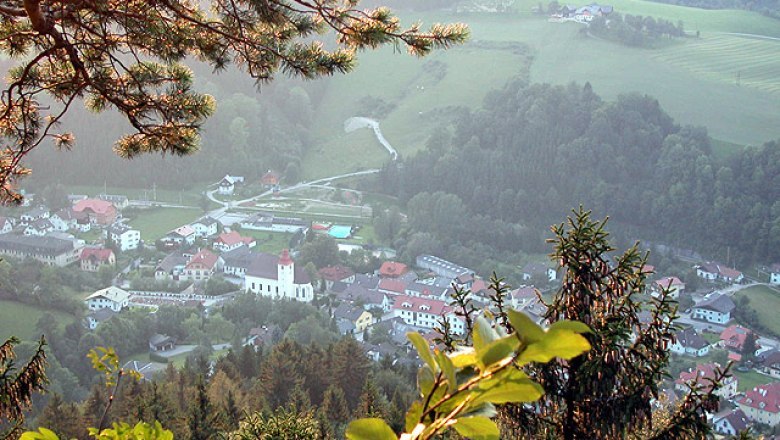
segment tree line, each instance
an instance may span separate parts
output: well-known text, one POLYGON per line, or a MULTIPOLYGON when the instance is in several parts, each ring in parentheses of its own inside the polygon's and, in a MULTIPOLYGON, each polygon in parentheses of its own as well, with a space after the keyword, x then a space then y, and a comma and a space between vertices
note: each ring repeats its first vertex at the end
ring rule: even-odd
POLYGON ((603 16, 594 18, 586 30, 596 36, 615 41, 629 46, 644 47, 651 47, 663 38, 685 37, 685 31, 681 20, 676 25, 668 20, 646 16, 622 15, 618 13, 612 13, 607 17, 603 16))
POLYGON ((488 95, 481 110, 460 109, 454 112, 453 123, 440 129, 428 140, 428 148, 398 165, 388 164, 371 189, 399 195, 408 210, 408 227, 395 243, 408 253, 441 253, 462 258, 462 264, 479 264, 520 250, 542 253, 546 226, 555 222, 570 207, 585 203, 599 213, 611 213, 617 238, 627 243, 638 238, 693 249, 724 260, 727 251, 739 263, 780 261, 780 143, 773 141, 736 151, 723 161, 714 156, 706 128, 677 125, 652 97, 635 94, 621 95, 613 102, 603 101, 588 84, 561 86, 530 84, 517 80, 488 95))

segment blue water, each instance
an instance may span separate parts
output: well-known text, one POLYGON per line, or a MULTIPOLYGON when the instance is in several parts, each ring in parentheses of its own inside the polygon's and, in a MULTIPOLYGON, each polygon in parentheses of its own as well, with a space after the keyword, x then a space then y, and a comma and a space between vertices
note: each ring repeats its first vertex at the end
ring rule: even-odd
POLYGON ((343 239, 351 237, 351 226, 335 225, 329 229, 328 234, 334 238, 343 239))

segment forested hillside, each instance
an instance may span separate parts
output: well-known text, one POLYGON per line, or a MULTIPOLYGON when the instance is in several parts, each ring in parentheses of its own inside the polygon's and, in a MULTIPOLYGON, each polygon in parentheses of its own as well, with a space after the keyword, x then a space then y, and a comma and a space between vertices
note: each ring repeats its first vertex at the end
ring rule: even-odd
POLYGON ((487 97, 480 111, 463 110, 450 127, 441 130, 429 140, 429 148, 396 167, 387 167, 377 186, 391 194, 399 194, 407 203, 411 233, 409 243, 454 243, 449 253, 457 253, 458 246, 469 246, 478 252, 482 244, 497 253, 521 249, 533 252, 541 249, 546 225, 556 222, 573 206, 585 204, 599 213, 610 213, 629 239, 653 239, 680 246, 719 253, 729 248, 742 259, 778 260, 780 253, 780 144, 773 142, 735 154, 727 163, 719 163, 713 156, 705 128, 679 127, 650 96, 624 95, 614 102, 604 102, 587 84, 564 87, 515 81, 487 97))

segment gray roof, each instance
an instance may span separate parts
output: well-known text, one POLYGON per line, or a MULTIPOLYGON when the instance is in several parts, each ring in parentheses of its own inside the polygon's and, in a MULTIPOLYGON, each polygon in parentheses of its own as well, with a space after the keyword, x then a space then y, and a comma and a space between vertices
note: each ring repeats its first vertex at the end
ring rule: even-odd
POLYGON ((698 350, 704 348, 710 344, 696 332, 695 328, 689 327, 679 331, 674 335, 678 343, 684 347, 690 347, 698 350))
POLYGON ((735 409, 722 418, 727 420, 731 426, 736 432, 740 432, 746 430, 749 426, 750 422, 749 422, 745 413, 740 409, 735 409))
POLYGON ((378 286, 380 279, 379 277, 371 275, 360 274, 356 274, 355 278, 355 282, 352 284, 355 284, 370 290, 375 290, 378 286))
POLYGON ((87 315, 87 316, 93 319, 98 322, 102 322, 109 319, 117 313, 109 308, 102 308, 87 315))
POLYGON ((725 295, 714 295, 706 300, 696 305, 695 308, 705 309, 715 311, 723 314, 730 313, 736 308, 734 303, 729 296, 725 295))
POLYGON ((176 252, 168 255, 156 266, 156 271, 163 271, 167 273, 171 272, 174 268, 178 266, 182 266, 186 265, 189 260, 189 258, 180 253, 176 252))
POLYGON ((363 308, 346 303, 341 303, 333 312, 334 317, 337 319, 345 319, 354 323, 365 311, 363 308))
MULTIPOLYGON (((251 276, 268 279, 278 279, 278 262, 279 258, 275 255, 264 253, 256 253, 246 271, 246 276, 251 276)), ((305 284, 310 283, 310 278, 304 269, 299 265, 295 265, 294 270, 294 284, 305 284)))
POLYGON ((210 226, 210 225, 218 223, 218 221, 210 216, 205 217, 193 222, 192 224, 201 224, 205 226, 210 226))
POLYGON ((21 236, 10 234, 0 235, 0 250, 8 250, 37 255, 45 255, 56 256, 73 250, 75 246, 73 241, 50 237, 21 236))
POLYGON ((384 300, 385 296, 383 293, 373 290, 366 289, 366 288, 356 284, 352 284, 342 291, 336 294, 336 298, 342 301, 352 302, 357 301, 367 304, 381 304, 384 300))
POLYGON ((149 340, 149 344, 153 346, 164 345, 170 343, 176 344, 176 339, 172 337, 162 334, 154 334, 149 340))
POLYGON ((25 213, 24 215, 31 217, 40 217, 49 212, 45 207, 39 206, 25 213))
POLYGON ((108 227, 109 234, 110 233, 120 235, 128 231, 134 229, 129 226, 122 223, 115 223, 108 227))
POLYGON ((248 268, 256 254, 247 247, 243 245, 235 249, 221 254, 221 256, 226 267, 233 267, 248 268))

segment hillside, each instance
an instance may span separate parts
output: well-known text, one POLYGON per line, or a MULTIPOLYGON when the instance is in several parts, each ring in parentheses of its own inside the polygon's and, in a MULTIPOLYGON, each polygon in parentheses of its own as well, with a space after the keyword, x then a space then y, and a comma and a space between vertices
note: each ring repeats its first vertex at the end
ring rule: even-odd
POLYGON ((326 91, 318 107, 313 129, 314 144, 303 160, 303 173, 311 178, 358 168, 376 167, 388 160, 370 132, 361 130, 346 135, 341 127, 345 119, 369 110, 360 101, 366 97, 379 97, 390 106, 379 119, 384 134, 403 156, 421 149, 438 120, 452 115, 451 106, 464 105, 471 108, 478 106, 487 91, 502 85, 510 78, 529 72, 530 81, 559 84, 590 82, 604 98, 612 100, 622 93, 637 92, 653 96, 680 123, 706 126, 718 145, 757 145, 780 136, 780 106, 775 105, 780 96, 780 40, 734 35, 740 33, 759 34, 774 38, 780 37, 780 21, 747 11, 698 9, 639 0, 621 0, 612 3, 620 13, 646 15, 675 21, 682 20, 688 33, 700 32, 700 37, 672 42, 659 49, 637 49, 588 37, 581 32, 583 26, 575 23, 552 23, 529 12, 539 2, 521 1, 515 14, 454 14, 450 13, 406 14, 422 19, 423 23, 461 21, 469 24, 473 39, 469 45, 422 59, 415 59, 388 49, 364 54, 355 73, 328 80, 326 91), (475 45, 494 49, 474 51, 475 45))

